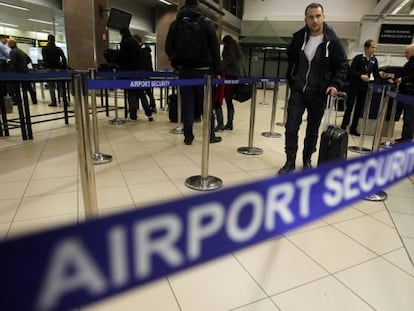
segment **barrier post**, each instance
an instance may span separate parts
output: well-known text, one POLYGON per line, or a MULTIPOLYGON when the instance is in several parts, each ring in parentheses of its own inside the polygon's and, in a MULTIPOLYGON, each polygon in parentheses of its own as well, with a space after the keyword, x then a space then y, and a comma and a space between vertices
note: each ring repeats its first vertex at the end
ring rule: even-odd
MULTIPOLYGON (((117 93, 117 89, 114 89, 113 94, 114 92, 114 98, 115 114, 115 118, 109 121, 110 124, 120 125, 125 123, 125 120, 120 119, 118 115, 118 102, 117 93)), ((114 77, 114 79, 116 79, 115 75, 116 71, 116 69, 113 69, 114 77)))
POLYGON ((86 78, 80 74, 74 74, 73 79, 75 102, 75 114, 78 142, 78 156, 80 172, 82 190, 84 205, 86 219, 90 219, 98 216, 95 177, 92 162, 92 154, 89 131, 89 109, 88 104, 82 101, 82 91, 84 83, 82 79, 86 78))
MULTIPOLYGON (((112 156, 110 155, 104 154, 99 151, 99 144, 98 121, 97 117, 96 98, 96 90, 91 90, 91 99, 92 121, 93 140, 94 144, 94 150, 92 154, 93 162, 96 165, 108 163, 112 161, 112 156)), ((89 78, 93 80, 96 79, 96 72, 94 68, 89 68, 89 78)), ((87 90, 87 85, 85 85, 85 90, 87 90)))
POLYGON ((266 95, 267 85, 267 81, 263 79, 263 101, 259 103, 263 105, 268 105, 268 103, 266 101, 266 95))
POLYGON ((218 189, 222 187, 222 180, 216 177, 208 175, 209 150, 210 142, 211 120, 212 98, 212 88, 211 75, 207 75, 206 80, 204 87, 204 96, 203 119, 203 131, 202 154, 201 171, 201 175, 192 176, 186 179, 185 185, 191 189, 205 191, 218 189))
POLYGON ((248 146, 246 147, 240 147, 236 150, 240 153, 248 155, 259 155, 263 153, 263 150, 259 148, 255 147, 253 147, 253 139, 255 120, 256 101, 257 95, 257 86, 256 82, 253 83, 252 94, 251 105, 250 116, 249 135, 248 146))
MULTIPOLYGON (((378 152, 380 148, 380 142, 381 140, 383 127, 386 115, 388 101, 389 97, 386 93, 387 86, 383 86, 383 88, 381 100, 377 118, 376 127, 375 133, 373 141, 372 149, 374 152, 378 152)), ((387 193, 381 190, 380 192, 372 194, 363 199, 370 201, 383 201, 387 199, 387 193)))
MULTIPOLYGON (((364 143, 365 133, 367 120, 368 120, 370 108, 371 106, 372 96, 374 91, 373 84, 369 84, 367 94, 365 99, 363 115, 361 129, 359 144, 358 146, 349 146, 348 149, 352 152, 360 153, 361 154, 366 154, 371 152, 372 150, 368 148, 363 147, 364 143)), ((381 96, 381 103, 383 98, 381 96)), ((382 95, 383 96, 384 92, 382 95)))
POLYGON ((262 136, 269 138, 277 138, 281 137, 281 134, 279 133, 274 132, 274 128, 276 115, 276 109, 278 96, 279 86, 279 80, 278 80, 274 82, 274 90, 273 95, 272 110, 271 114, 270 131, 268 132, 262 132, 262 136))
MULTIPOLYGON (((177 87, 177 126, 169 131, 171 132, 169 133, 176 134, 183 134, 184 132, 182 125, 181 127, 182 121, 182 108, 181 91, 181 87, 177 87)), ((171 109, 170 105, 167 109, 171 109)))
POLYGON ((287 110, 289 99, 290 89, 288 83, 286 83, 285 98, 285 103, 283 109, 284 110, 283 117, 283 121, 281 122, 277 122, 276 125, 281 126, 285 126, 287 119, 287 110))
MULTIPOLYGON (((390 116, 389 124, 387 134, 387 140, 383 143, 380 144, 380 147, 383 148, 393 148, 392 139, 394 132, 396 111, 397 106, 397 102, 398 102, 396 97, 393 98, 393 99, 391 111, 390 116)), ((399 90, 399 85, 397 85, 395 91, 397 94, 399 90)))

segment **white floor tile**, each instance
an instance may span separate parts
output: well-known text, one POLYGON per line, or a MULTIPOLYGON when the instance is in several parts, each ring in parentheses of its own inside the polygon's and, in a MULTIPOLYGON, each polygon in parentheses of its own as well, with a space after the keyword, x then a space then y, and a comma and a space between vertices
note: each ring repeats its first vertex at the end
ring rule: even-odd
POLYGON ((269 295, 273 295, 278 293, 304 284, 320 278, 327 275, 326 271, 302 252, 290 242, 284 238, 280 238, 261 243, 248 249, 237 252, 236 256, 245 268, 265 291, 269 295))
POLYGON ((334 310, 337 311, 372 311, 372 308, 365 302, 351 291, 344 286, 334 278, 330 276, 313 282, 272 297, 273 300, 280 309, 284 311, 300 311, 307 310, 330 311, 334 310))
POLYGON ((342 282, 359 296, 372 306, 375 310, 380 311, 398 310, 401 311, 412 311, 414 304, 414 276, 402 271, 390 263, 381 258, 378 258, 337 274, 336 275, 339 279, 342 282))

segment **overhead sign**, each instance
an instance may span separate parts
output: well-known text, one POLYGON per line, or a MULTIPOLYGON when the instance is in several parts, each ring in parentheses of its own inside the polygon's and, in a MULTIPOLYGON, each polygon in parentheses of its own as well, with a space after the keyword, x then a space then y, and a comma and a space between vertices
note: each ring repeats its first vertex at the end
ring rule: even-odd
POLYGON ((408 45, 413 42, 414 28, 414 24, 382 24, 379 36, 378 43, 385 44, 395 44, 408 45))

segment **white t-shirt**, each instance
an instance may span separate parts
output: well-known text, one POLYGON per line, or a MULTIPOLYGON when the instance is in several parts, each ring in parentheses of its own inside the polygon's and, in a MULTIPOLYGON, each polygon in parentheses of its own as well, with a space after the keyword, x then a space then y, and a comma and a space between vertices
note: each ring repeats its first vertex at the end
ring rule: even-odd
POLYGON ((311 62, 316 52, 318 46, 322 43, 323 39, 323 34, 316 36, 310 36, 308 41, 306 45, 305 44, 304 52, 307 57, 308 61, 311 62))

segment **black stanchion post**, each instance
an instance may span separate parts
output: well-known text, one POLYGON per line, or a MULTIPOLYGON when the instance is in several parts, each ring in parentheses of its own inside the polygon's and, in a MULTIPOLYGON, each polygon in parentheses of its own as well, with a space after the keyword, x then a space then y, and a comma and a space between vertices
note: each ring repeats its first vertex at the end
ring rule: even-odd
POLYGON ((78 145, 78 155, 80 171, 82 189, 85 213, 86 219, 90 219, 98 216, 95 178, 92 161, 92 154, 89 131, 89 109, 88 104, 82 101, 82 89, 84 84, 82 79, 86 78, 80 74, 76 74, 73 76, 73 80, 75 99, 75 113, 77 129, 78 145))
POLYGON ((287 118, 287 111, 289 99, 290 89, 288 83, 286 83, 285 96, 285 103, 283 109, 283 121, 281 122, 277 122, 276 125, 281 126, 285 126, 287 118))
POLYGON ((259 155, 263 153, 263 150, 259 148, 255 147, 253 147, 253 137, 254 133, 255 117, 256 104, 257 92, 257 85, 255 81, 253 84, 252 93, 251 106, 250 115, 249 136, 248 146, 246 147, 239 147, 237 150, 239 153, 249 155, 259 155))
MULTIPOLYGON (((115 118, 109 121, 110 124, 120 125, 125 123, 125 120, 120 119, 118 116, 118 98, 117 91, 116 87, 113 91, 114 97, 115 114, 115 118)), ((116 73, 116 69, 113 69, 114 77, 114 79, 116 79, 115 75, 116 73)))
POLYGON ((276 109, 278 96, 279 86, 279 80, 278 80, 274 82, 274 89, 273 96, 272 109, 271 116, 270 131, 268 132, 262 132, 262 136, 269 138, 277 138, 281 137, 281 134, 279 133, 274 132, 274 128, 276 115, 276 109))
POLYGON ((202 191, 213 190, 217 189, 222 187, 222 180, 216 177, 208 175, 209 154, 210 138, 210 130, 212 130, 210 127, 212 103, 212 88, 211 77, 209 74, 206 78, 206 82, 204 86, 204 96, 203 119, 203 131, 202 154, 201 171, 201 175, 192 176, 186 179, 185 184, 189 188, 202 191))
MULTIPOLYGON (((99 144, 98 121, 97 117, 96 96, 96 90, 91 90, 91 99, 92 121, 93 140, 94 144, 94 150, 92 154, 93 162, 96 165, 108 163, 112 161, 112 156, 110 155, 104 154, 99 151, 99 144)), ((89 68, 89 77, 92 81, 96 79, 96 72, 94 68, 89 68)), ((87 90, 87 85, 85 85, 85 90, 87 90)), ((85 81, 86 83, 86 78, 85 81)))
MULTIPOLYGON (((378 152, 380 148, 380 143, 382 135, 383 127, 386 115, 388 101, 389 97, 386 93, 387 86, 383 86, 383 88, 381 100, 377 118, 375 134, 374 136, 372 149, 374 152, 378 152)), ((383 191, 370 195, 363 199, 370 201, 383 201, 387 199, 387 193, 383 191)))

